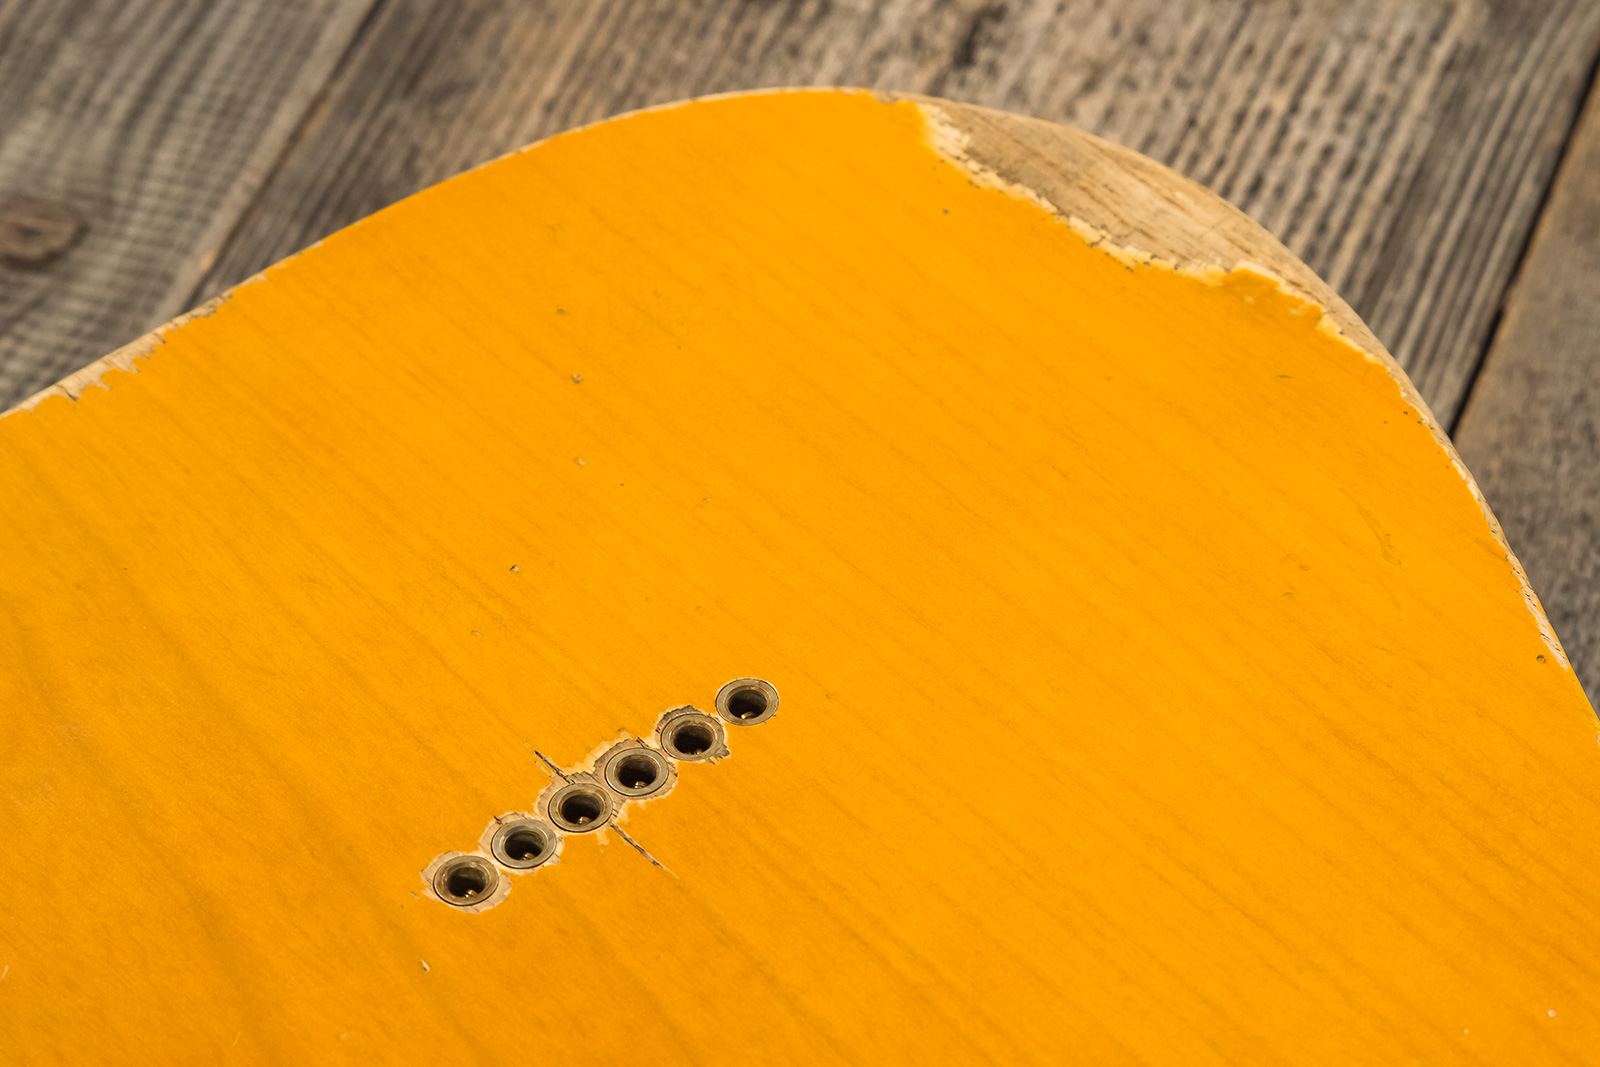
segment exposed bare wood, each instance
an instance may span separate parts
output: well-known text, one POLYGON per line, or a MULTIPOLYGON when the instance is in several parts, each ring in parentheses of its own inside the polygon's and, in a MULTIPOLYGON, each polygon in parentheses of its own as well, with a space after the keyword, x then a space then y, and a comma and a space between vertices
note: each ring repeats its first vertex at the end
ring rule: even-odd
POLYGON ((1445 431, 1402 368, 1338 294, 1258 224, 1212 192, 1127 149, 1062 126, 993 110, 921 97, 930 110, 950 124, 954 150, 983 177, 997 180, 1043 202, 1095 241, 1127 258, 1161 261, 1179 267, 1231 271, 1243 265, 1266 271, 1291 291, 1323 308, 1334 327, 1368 356, 1384 364, 1467 485, 1520 584, 1521 592, 1555 658, 1566 665, 1567 657, 1522 566, 1508 544, 1503 529, 1445 431))
POLYGON ((1549 206, 1507 305, 1503 322, 1457 432, 1459 447, 1477 475, 1546 604, 1591 699, 1600 705, 1600 301, 1600 102, 1592 99, 1554 188, 1549 206))
MULTIPOLYGON (((1457 418, 1600 48, 1600 6, 1586 0, 1315 0, 1302 4, 1245 0, 1011 1, 855 0, 758 3, 619 0, 579 4, 501 0, 306 0, 206 4, 193 0, 0 0, 0 407, 4 407, 308 243, 424 186, 540 137, 624 110, 703 93, 778 84, 855 84, 936 94, 1075 124, 1175 166, 1259 219, 1349 301, 1406 368, 1445 424, 1457 418), (329 83, 335 61, 350 38, 357 42, 329 83)), ((1583 570, 1531 566, 1561 631, 1583 649, 1599 609, 1562 603, 1583 570)), ((1476 465, 1552 472, 1563 462, 1555 454, 1491 455, 1473 444, 1476 465)), ((1497 434, 1498 447, 1582 440, 1588 423, 1559 424, 1567 405, 1544 436, 1497 434)), ((1599 671, 1576 653, 1592 688, 1599 671)))
POLYGON ((1539 205, 1600 41, 1600 6, 1584 0, 1496 3, 1317 0, 1308 4, 1151 0, 935 4, 889 0, 747 4, 617 0, 596 4, 451 2, 385 5, 334 82, 327 101, 190 302, 198 302, 312 241, 426 185, 538 138, 629 109, 706 93, 783 84, 852 84, 944 96, 1072 124, 1143 152, 1206 184, 1261 221, 1345 297, 1408 369, 1442 420, 1454 419, 1539 205))
POLYGON ((8 871, 0 1047, 50 1062, 511 1063, 531 1051, 557 1063, 1375 1063, 1590 1064, 1600 1025, 1587 1006, 1600 976, 1600 799, 1594 713, 1530 607, 1448 452, 1385 370, 1260 272, 1172 269, 1169 260, 1285 256, 1274 240, 1185 181, 1066 129, 1048 154, 1032 121, 913 106, 862 92, 736 95, 602 124, 501 160, 340 233, 168 333, 137 373, 0 418, 0 649, 1 853, 8 871), (607 755, 650 748, 671 792, 631 796, 607 755), (1137 233, 1147 198, 1176 242, 1133 253, 1081 225, 1137 233), (989 185, 1052 154, 1077 169, 1008 197, 989 185), (782 710, 760 726, 729 698, 758 678, 782 710), (543 831, 536 854, 507 848, 511 826, 543 831))
POLYGON ((0 0, 0 402, 8 403, 52 382, 187 307, 190 295, 351 39, 373 0, 42 0, 0 0))

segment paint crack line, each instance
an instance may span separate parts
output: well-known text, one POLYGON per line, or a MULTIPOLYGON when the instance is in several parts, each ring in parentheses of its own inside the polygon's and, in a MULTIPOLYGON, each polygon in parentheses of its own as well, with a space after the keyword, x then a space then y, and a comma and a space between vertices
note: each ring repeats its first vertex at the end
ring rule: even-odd
POLYGON ((542 762, 554 776, 564 782, 570 782, 570 780, 551 760, 538 750, 529 748, 541 762, 542 762))
POLYGON ((665 871, 674 877, 678 876, 658 860, 648 851, 618 826, 613 825, 613 829, 631 846, 655 866, 665 871))

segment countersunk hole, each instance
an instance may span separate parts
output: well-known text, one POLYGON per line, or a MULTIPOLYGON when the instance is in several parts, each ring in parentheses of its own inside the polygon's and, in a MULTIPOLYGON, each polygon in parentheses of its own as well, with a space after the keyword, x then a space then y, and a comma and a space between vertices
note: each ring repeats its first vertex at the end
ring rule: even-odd
POLYGON ((557 850, 559 838, 554 829, 536 820, 523 818, 504 823, 496 832, 491 842, 491 850, 498 861, 507 867, 524 870, 539 866, 551 858, 557 850))
POLYGON ((751 688, 737 691, 729 698, 728 705, 731 716, 741 720, 750 720, 757 719, 765 713, 768 707, 767 697, 758 689, 751 688))
POLYGON ((706 724, 697 720, 678 724, 671 729, 668 744, 672 751, 681 757, 692 759, 703 756, 710 752, 716 742, 715 732, 706 724))
POLYGON ((692 707, 685 706, 665 712, 658 724, 655 736, 667 754, 679 760, 698 761, 728 756, 724 727, 721 720, 708 715, 692 707))
POLYGON ((489 878, 479 867, 471 865, 462 865, 451 870, 446 879, 446 891, 452 899, 468 901, 481 898, 487 893, 489 886, 489 878))
POLYGON ((767 681, 757 678, 742 678, 726 683, 718 692, 716 698, 716 711, 724 721, 740 725, 753 725, 767 721, 775 714, 779 701, 777 690, 767 681))
POLYGON ((581 784, 565 786, 550 802, 550 814, 553 821, 563 829, 576 832, 584 832, 597 829, 609 819, 611 812, 611 803, 608 796, 595 787, 581 784))
POLYGON ((560 815, 566 821, 580 827, 600 819, 605 814, 605 805, 601 799, 591 794, 577 793, 565 798, 559 808, 560 815))
POLYGON ((524 829, 516 830, 505 839, 504 846, 507 856, 517 862, 536 861, 544 855, 548 848, 544 835, 536 829, 524 829))
POLYGON ((605 780, 617 792, 630 798, 644 798, 658 793, 668 785, 670 770, 666 758, 657 749, 646 747, 631 747, 615 752, 605 764, 605 780))
POLYGON ((662 772, 653 759, 642 755, 626 755, 618 761, 617 775, 619 784, 630 790, 646 789, 654 785, 662 776, 662 772))
POLYGON ((479 857, 465 856, 450 860, 437 871, 434 878, 434 887, 439 896, 447 902, 460 907, 480 903, 492 895, 498 885, 499 876, 492 866, 479 857))

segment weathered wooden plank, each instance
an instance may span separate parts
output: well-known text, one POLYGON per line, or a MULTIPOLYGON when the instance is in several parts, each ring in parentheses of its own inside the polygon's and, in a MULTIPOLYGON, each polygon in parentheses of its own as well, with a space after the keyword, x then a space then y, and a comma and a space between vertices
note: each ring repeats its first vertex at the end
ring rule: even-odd
POLYGON ((0 0, 0 407, 34 391, 183 309, 199 280, 355 33, 373 0, 245 0, 224 4, 192 0, 0 0))
POLYGON ((1600 705, 1600 301, 1600 101, 1593 96, 1555 184, 1548 207, 1506 307, 1504 318, 1456 435, 1457 443, 1521 558, 1593 702, 1600 705))
POLYGON ((1402 361, 1446 424, 1453 419, 1481 355, 1501 294, 1531 228, 1600 39, 1600 6, 1586 0, 1493 3, 1318 0, 1308 4, 1149 0, 1122 2, 1015 0, 1002 4, 805 0, 787 4, 618 0, 595 4, 451 2, 388 5, 373 19, 317 115, 190 301, 196 304, 274 260, 427 184, 537 138, 628 109, 700 94, 767 85, 836 83, 925 92, 1068 122, 1145 152, 1208 184, 1266 224, 1350 301, 1402 361))

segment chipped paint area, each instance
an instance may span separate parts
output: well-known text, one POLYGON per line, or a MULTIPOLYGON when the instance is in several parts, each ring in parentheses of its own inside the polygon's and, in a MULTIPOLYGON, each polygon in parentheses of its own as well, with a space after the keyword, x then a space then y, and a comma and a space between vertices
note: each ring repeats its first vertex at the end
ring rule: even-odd
POLYGON ((166 336, 192 321, 211 316, 226 302, 230 294, 224 294, 195 309, 186 313, 71 374, 52 385, 27 397, 0 414, 1 418, 32 410, 49 397, 60 396, 74 401, 92 387, 111 388, 103 379, 113 371, 140 373, 137 361, 150 358, 157 348, 164 344, 166 336))
MULTIPOLYGON (((1212 265, 1190 265, 1117 240, 1111 230, 1061 208, 1035 190, 1002 177, 997 170, 972 153, 970 135, 938 106, 919 100, 904 100, 863 90, 845 90, 848 95, 872 95, 891 106, 914 106, 923 116, 926 144, 943 159, 965 172, 973 183, 1021 198, 1065 224, 1085 242, 1129 267, 1172 271, 1206 285, 1221 286, 1230 275, 1251 274, 1268 280, 1286 295, 1317 309, 1319 330, 1344 343, 1368 361, 1382 365, 1394 381, 1402 399, 1415 410, 1474 498, 1495 541, 1500 545, 1546 648, 1563 668, 1570 670, 1570 662, 1501 526, 1441 425, 1397 361, 1381 347, 1373 352, 1346 335, 1328 309, 1266 265, 1240 260, 1228 271, 1212 265)), ((179 317, 0 413, 0 418, 34 409, 48 397, 61 396, 75 400, 91 387, 110 388, 104 378, 113 371, 139 372, 138 361, 151 358, 170 334, 193 321, 213 315, 241 288, 257 283, 296 258, 291 257, 215 299, 179 317)), ((812 88, 762 90, 755 94, 724 94, 700 99, 696 104, 744 95, 828 92, 812 88)), ((615 122, 651 113, 679 109, 691 102, 680 101, 635 111, 605 122, 615 122)), ((508 154, 501 159, 530 152, 553 137, 508 154)), ((593 128, 598 122, 555 136, 563 139, 593 128)), ((496 159, 467 172, 476 173, 494 165, 496 159)))
POLYGON ((75 401, 91 388, 111 388, 105 377, 113 372, 140 373, 139 361, 152 358, 157 349, 166 344, 168 336, 192 322, 213 316, 241 289, 265 280, 267 276, 295 259, 302 251, 254 275, 215 298, 165 323, 159 327, 68 375, 56 383, 25 398, 0 414, 2 418, 33 410, 48 398, 58 396, 75 401))
POLYGON ((1289 297, 1315 309, 1319 317, 1317 329, 1349 347, 1367 361, 1383 366, 1395 383, 1401 397, 1417 413, 1472 495, 1519 585, 1523 600, 1538 629, 1541 639, 1563 669, 1570 670, 1570 662, 1522 566, 1506 540, 1502 526, 1441 425, 1400 364, 1386 350, 1370 351, 1348 336, 1328 310, 1270 268, 1254 262, 1240 261, 1227 271, 1212 265, 1187 265, 1154 252, 1118 242, 1110 230, 1062 209, 1033 189, 1002 177, 997 170, 972 154, 970 135, 937 105, 911 100, 924 116, 927 145, 944 160, 964 171, 975 184, 1000 191, 1029 203, 1063 223, 1087 243, 1128 267, 1172 271, 1207 285, 1222 286, 1229 275, 1250 274, 1267 280, 1289 297))
MULTIPOLYGON (((404 201, 245 291, 78 406, 56 399, 0 426, 7 567, 0 568, 0 639, 21 649, 0 672, 0 704, 15 727, 5 851, 53 876, 16 883, 3 992, 40 1055, 83 1064, 127 1048, 225 1047, 264 1003, 278 1021, 239 1045, 249 1062, 329 1061, 341 1035, 379 1034, 408 1063, 459 1054, 465 1033, 489 1060, 526 1053, 493 989, 539 989, 542 1046, 553 1055, 622 1063, 643 1047, 687 1063, 706 1034, 739 1063, 779 1047, 808 1062, 894 1035, 904 1060, 982 1059, 1004 1038, 1008 1063, 1142 1058, 1175 1062, 1449 1060, 1464 1027, 1495 1063, 1537 1048, 1579 1063, 1600 1032, 1569 1008, 1592 977, 1565 946, 1597 942, 1600 911, 1581 895, 1600 859, 1594 716, 1533 629, 1473 505, 1378 369, 1339 351, 1269 283, 1223 270, 1221 288, 1114 260, 930 153, 916 107, 853 94, 793 93, 676 107, 593 128, 404 201), (532 745, 563 769, 617 730, 758 663, 796 702, 774 729, 736 733, 727 766, 698 766, 604 843, 581 803, 557 812, 580 828, 556 869, 518 877, 511 904, 467 918, 414 881, 428 856, 488 845, 546 789, 532 745), (157 942, 104 936, 125 915, 158 915, 157 942), (693 961, 695 982, 661 981, 676 959, 693 961), (63 849, 97 835, 140 848, 63 849)), ((1091 220, 1097 215, 1042 170, 1024 180, 1091 220)), ((1316 301, 1371 352, 1378 350, 1332 294, 1316 301)), ((488 893, 468 876, 446 889, 470 906, 488 893)), ((1292 260, 1264 256, 1304 291, 1292 260)))

